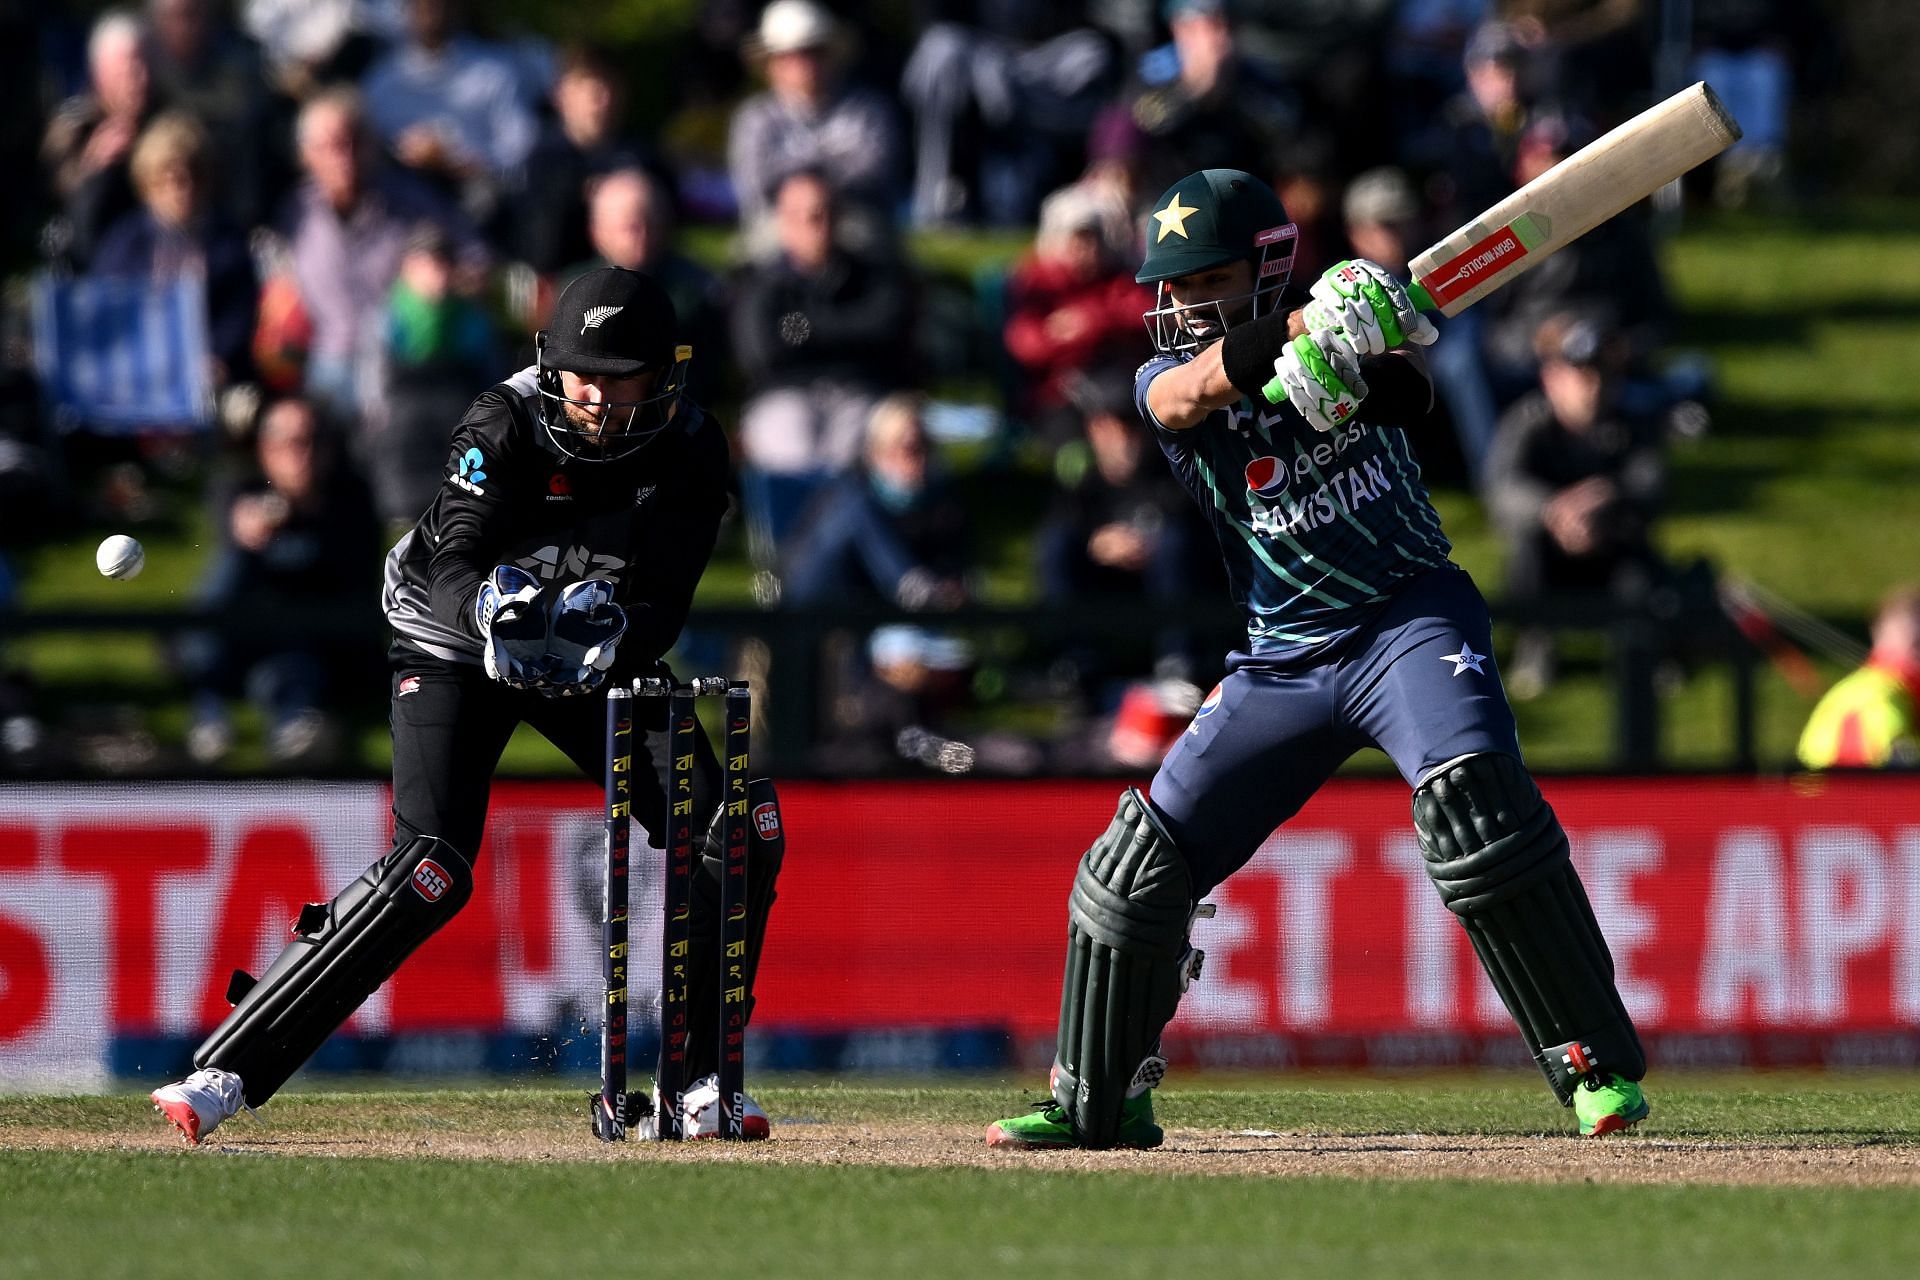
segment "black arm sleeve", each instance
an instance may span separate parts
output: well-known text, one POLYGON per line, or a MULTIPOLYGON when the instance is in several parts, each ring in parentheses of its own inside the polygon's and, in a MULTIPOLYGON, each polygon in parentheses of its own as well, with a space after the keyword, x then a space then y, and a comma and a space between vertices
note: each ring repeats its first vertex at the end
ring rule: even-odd
POLYGON ((1416 348, 1404 348, 1360 360, 1361 373, 1368 385, 1368 393, 1359 416, 1371 424, 1404 428, 1418 425, 1427 417, 1434 405, 1434 390, 1424 355, 1416 348))
POLYGON ((454 431, 442 490, 436 504, 435 541, 428 567, 427 590, 434 621, 479 639, 472 607, 480 585, 498 561, 499 552, 509 539, 510 504, 507 500, 510 439, 510 410, 495 394, 480 396, 454 431), (475 470, 484 477, 475 481, 475 470))
POLYGON ((1288 334, 1290 310, 1281 309, 1230 329, 1221 342, 1222 368, 1230 384, 1256 404, 1264 403, 1263 387, 1275 376, 1275 363, 1284 352, 1289 340, 1288 334))

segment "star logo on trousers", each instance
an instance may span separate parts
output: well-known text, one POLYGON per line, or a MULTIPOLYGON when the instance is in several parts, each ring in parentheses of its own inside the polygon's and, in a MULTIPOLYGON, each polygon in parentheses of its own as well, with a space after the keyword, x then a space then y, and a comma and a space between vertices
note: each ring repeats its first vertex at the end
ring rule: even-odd
POLYGON ((1482 664, 1490 655, 1475 653, 1467 643, 1463 641, 1459 652, 1452 655, 1441 655, 1441 660, 1454 663, 1453 677, 1457 677, 1469 669, 1478 674, 1484 674, 1482 664))

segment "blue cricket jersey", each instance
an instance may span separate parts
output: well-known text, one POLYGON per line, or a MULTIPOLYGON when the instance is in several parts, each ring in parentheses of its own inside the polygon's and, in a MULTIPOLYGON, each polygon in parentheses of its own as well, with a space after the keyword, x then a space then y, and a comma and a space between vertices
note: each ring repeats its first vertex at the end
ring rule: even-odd
POLYGON ((1246 614, 1250 654, 1282 660, 1308 656, 1361 626, 1405 580, 1450 565, 1450 548, 1403 430, 1367 424, 1360 417, 1329 433, 1317 432, 1289 404, 1256 406, 1246 400, 1215 412, 1191 429, 1176 432, 1160 426, 1147 406, 1147 389, 1157 376, 1194 357, 1191 353, 1151 358, 1136 374, 1135 403, 1180 480, 1199 505, 1221 547, 1233 598, 1246 614))

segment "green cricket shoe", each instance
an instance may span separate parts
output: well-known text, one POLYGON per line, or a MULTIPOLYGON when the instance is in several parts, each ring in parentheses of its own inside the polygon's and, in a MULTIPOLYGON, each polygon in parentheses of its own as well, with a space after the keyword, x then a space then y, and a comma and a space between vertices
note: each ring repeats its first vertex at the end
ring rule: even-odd
POLYGON ((1638 1082, 1596 1073, 1585 1080, 1575 1089, 1573 1105, 1578 1118, 1580 1135, 1596 1137, 1623 1131, 1649 1116, 1650 1107, 1638 1082))
MULTIPOLYGON (((987 1128, 988 1146, 1020 1149, 1049 1149, 1074 1148, 1082 1145, 1075 1137, 1065 1113, 1055 1100, 1047 1099, 1028 1114, 998 1121, 987 1128)), ((1125 1101, 1116 1146, 1144 1150, 1161 1146, 1165 1132, 1154 1122, 1151 1090, 1125 1101)))

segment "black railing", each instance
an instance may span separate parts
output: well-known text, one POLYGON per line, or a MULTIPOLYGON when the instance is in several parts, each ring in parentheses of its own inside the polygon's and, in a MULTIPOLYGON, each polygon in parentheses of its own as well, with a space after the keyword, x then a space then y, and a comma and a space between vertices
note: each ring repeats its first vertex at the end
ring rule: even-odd
MULTIPOLYGON (((971 635, 1016 633, 1038 654, 1075 645, 1104 651, 1119 642, 1143 651, 1174 621, 1210 652, 1224 653, 1243 636, 1237 612, 1216 598, 1179 605, 1110 597, 1067 604, 975 606, 933 613, 862 604, 807 609, 701 608, 691 616, 686 633, 698 643, 724 645, 727 665, 739 666, 747 641, 761 646, 753 673, 764 686, 762 723, 769 767, 784 774, 805 772, 811 744, 822 721, 823 657, 834 637, 855 637, 887 624, 906 624, 971 635)), ((1614 706, 1608 765, 1623 772, 1657 771, 1664 766, 1660 670, 1679 655, 1690 665, 1727 664, 1732 686, 1726 767, 1749 771, 1757 765, 1756 652, 1715 605, 1658 596, 1629 606, 1589 596, 1493 604, 1495 621, 1557 633, 1597 633, 1606 637, 1614 706)), ((0 616, 0 647, 11 637, 35 634, 145 634, 161 640, 208 629, 248 641, 319 640, 373 648, 385 642, 379 618, 332 609, 288 607, 246 616, 190 611, 48 611, 0 616)))

